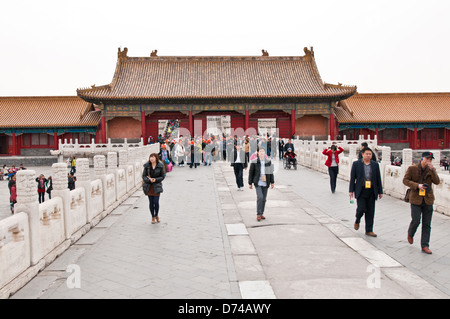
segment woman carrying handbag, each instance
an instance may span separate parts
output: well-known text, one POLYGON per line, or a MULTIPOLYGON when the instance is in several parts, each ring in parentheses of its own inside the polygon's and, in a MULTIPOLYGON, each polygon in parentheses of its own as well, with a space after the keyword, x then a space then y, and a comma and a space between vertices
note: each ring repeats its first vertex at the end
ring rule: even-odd
POLYGON ((164 166, 162 162, 159 161, 159 157, 157 153, 152 153, 149 158, 149 161, 145 164, 142 177, 143 181, 143 192, 148 196, 149 200, 149 206, 152 217, 152 224, 159 223, 160 221, 158 214, 159 214, 159 201, 160 195, 163 191, 162 182, 164 180, 165 176, 164 166))

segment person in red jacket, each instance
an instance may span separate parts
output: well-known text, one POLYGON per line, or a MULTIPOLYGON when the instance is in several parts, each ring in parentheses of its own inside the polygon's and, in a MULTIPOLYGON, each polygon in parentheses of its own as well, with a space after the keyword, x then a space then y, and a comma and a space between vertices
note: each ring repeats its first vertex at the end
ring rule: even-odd
POLYGON ((336 186, 336 182, 339 171, 339 154, 343 152, 345 150, 341 147, 336 148, 336 145, 332 145, 329 149, 325 149, 322 154, 328 156, 327 160, 326 160, 325 164, 328 168, 329 173, 330 177, 330 184, 332 193, 335 193, 336 186))
POLYGON ((12 214, 14 214, 14 205, 18 202, 16 201, 17 197, 16 185, 15 178, 14 180, 11 184, 10 189, 10 209, 12 214))

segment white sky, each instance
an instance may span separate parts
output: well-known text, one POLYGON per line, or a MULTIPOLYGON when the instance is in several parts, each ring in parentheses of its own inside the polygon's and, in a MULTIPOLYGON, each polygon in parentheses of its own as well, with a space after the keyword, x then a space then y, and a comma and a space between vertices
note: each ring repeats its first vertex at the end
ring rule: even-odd
POLYGON ((32 96, 75 95, 78 88, 110 84, 115 69, 118 47, 128 47, 128 56, 147 56, 156 48, 159 56, 251 55, 260 56, 263 48, 272 56, 302 56, 304 47, 314 46, 316 60, 323 82, 358 86, 359 93, 410 92, 450 92, 450 0, 383 0, 373 1, 351 0, 272 0, 230 0, 224 1, 208 0, 124 0, 118 1, 80 0, 74 1, 20 0, 14 1, 2 1, 0 8, 0 96, 32 96))

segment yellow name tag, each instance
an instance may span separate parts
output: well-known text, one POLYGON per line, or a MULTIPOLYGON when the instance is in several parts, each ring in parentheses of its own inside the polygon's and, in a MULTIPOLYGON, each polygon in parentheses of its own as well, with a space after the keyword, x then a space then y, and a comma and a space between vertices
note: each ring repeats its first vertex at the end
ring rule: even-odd
POLYGON ((371 181, 365 181, 365 188, 371 188, 371 181))
POLYGON ((420 189, 419 192, 419 196, 425 196, 426 192, 424 189, 420 189))

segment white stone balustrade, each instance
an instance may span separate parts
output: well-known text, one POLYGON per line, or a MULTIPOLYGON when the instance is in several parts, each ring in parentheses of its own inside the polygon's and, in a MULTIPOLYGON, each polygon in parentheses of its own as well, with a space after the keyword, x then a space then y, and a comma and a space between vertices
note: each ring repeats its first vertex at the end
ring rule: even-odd
POLYGON ((116 146, 115 150, 120 150, 119 167, 117 163, 117 152, 107 152, 108 169, 106 165, 106 159, 104 155, 94 155, 94 179, 90 180, 89 162, 87 158, 77 158, 76 189, 68 190, 68 169, 66 163, 56 163, 52 165, 53 190, 52 199, 39 204, 36 189, 35 172, 31 170, 24 170, 18 171, 16 179, 17 187, 17 202, 14 215, 0 221, 0 298, 7 298, 23 286, 47 265, 100 221, 137 190, 141 188, 141 181, 143 165, 148 159, 149 154, 159 152, 159 144, 154 144, 142 147, 134 145, 133 149, 124 149, 123 145, 116 146))
POLYGON ((5 286, 10 280, 26 270, 31 265, 30 250, 30 234, 28 221, 28 217, 26 213, 18 213, 4 220, 0 224, 0 287, 5 286))
MULTIPOLYGON (((408 166, 413 165, 412 156, 412 149, 403 149, 403 166, 397 166, 391 165, 390 156, 391 158, 391 148, 386 146, 376 148, 382 151, 380 166, 384 193, 396 198, 403 199, 405 195, 407 188, 403 183, 403 178, 408 166)), ((434 210, 438 212, 450 216, 450 177, 447 172, 442 170, 439 166, 440 156, 440 151, 433 150, 434 157, 433 164, 436 168, 440 179, 440 185, 433 185, 435 196, 434 210)), ((319 157, 322 151, 322 147, 319 143, 317 148, 311 146, 314 142, 308 141, 294 140, 294 146, 299 159, 299 165, 301 165, 321 172, 328 173, 328 171, 323 168, 326 160, 325 156, 319 157), (319 168, 314 164, 318 157, 320 159, 319 168)), ((340 161, 338 178, 349 181, 353 161, 357 160, 357 152, 360 144, 351 143, 347 141, 348 156, 344 156, 343 152, 339 156, 340 161)), ((343 141, 338 141, 333 144, 338 144, 343 141)))
POLYGON ((73 140, 75 141, 65 139, 64 141, 60 140, 59 139, 58 150, 52 151, 51 150, 51 154, 57 156, 69 157, 74 155, 77 157, 88 157, 98 155, 107 155, 108 152, 119 152, 119 150, 127 150, 131 148, 143 147, 144 146, 142 138, 138 143, 129 143, 126 138, 125 138, 123 143, 111 143, 111 139, 108 139, 108 143, 100 144, 96 144, 94 139, 91 139, 91 144, 79 144, 77 139, 73 140))

